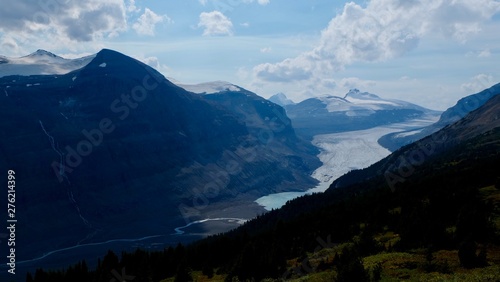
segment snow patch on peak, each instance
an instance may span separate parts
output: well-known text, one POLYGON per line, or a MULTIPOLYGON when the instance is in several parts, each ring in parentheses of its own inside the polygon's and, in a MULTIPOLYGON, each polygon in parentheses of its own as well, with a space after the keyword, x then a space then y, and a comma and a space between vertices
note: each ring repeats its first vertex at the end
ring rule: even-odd
POLYGON ((362 92, 357 89, 352 89, 345 95, 344 99, 354 104, 359 105, 371 105, 373 110, 379 110, 383 108, 378 107, 384 105, 387 106, 398 107, 403 106, 395 101, 383 99, 376 95, 371 93, 366 92, 362 92))
POLYGON ((176 83, 176 85, 188 91, 199 94, 212 94, 222 92, 231 91, 238 92, 242 90, 242 88, 228 82, 222 81, 216 81, 212 82, 209 82, 197 84, 188 84, 176 83))
POLYGON ((337 96, 323 96, 325 97, 320 97, 318 98, 322 103, 326 105, 326 109, 330 112, 341 112, 357 110, 360 107, 358 107, 345 99, 337 96))
POLYGON ((101 63, 99 66, 99 67, 104 68, 108 65, 104 62, 105 63, 101 63))
POLYGON ((42 49, 38 49, 38 50, 24 57, 35 57, 46 56, 56 58, 62 58, 48 51, 42 49))
POLYGON ((357 89, 351 89, 344 97, 332 96, 325 96, 316 98, 324 104, 328 112, 343 112, 348 116, 368 116, 380 110, 409 109, 425 110, 425 109, 413 104, 399 100, 389 99, 385 99, 373 94, 366 92, 362 92, 357 89))

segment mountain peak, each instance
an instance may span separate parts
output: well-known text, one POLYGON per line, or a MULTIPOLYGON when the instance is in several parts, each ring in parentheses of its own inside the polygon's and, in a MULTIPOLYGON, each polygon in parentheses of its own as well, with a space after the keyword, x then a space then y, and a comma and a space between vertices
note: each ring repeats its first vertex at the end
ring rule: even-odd
POLYGON ((272 102, 281 106, 283 106, 292 105, 296 103, 289 99, 288 98, 284 93, 280 92, 270 97, 268 100, 272 102))
POLYGON ((85 68, 91 69, 106 70, 115 69, 124 72, 128 70, 126 69, 137 68, 136 64, 138 64, 144 68, 144 64, 137 60, 121 53, 113 50, 107 49, 102 49, 97 53, 93 59, 85 68))
POLYGON ((380 98, 379 96, 366 92, 362 92, 358 89, 354 88, 355 89, 351 89, 345 96, 344 99, 350 98, 368 100, 379 100, 380 98))
POLYGON ((103 49, 98 52, 88 64, 80 70, 79 77, 100 77, 105 76, 111 73, 115 76, 120 76, 130 78, 130 79, 139 77, 143 78, 147 75, 153 76, 158 81, 166 81, 170 83, 163 75, 153 68, 133 58, 116 51, 108 49, 103 49))
POLYGON ((26 56, 27 57, 37 57, 46 56, 54 58, 62 58, 48 51, 42 49, 38 49, 38 50, 26 56))

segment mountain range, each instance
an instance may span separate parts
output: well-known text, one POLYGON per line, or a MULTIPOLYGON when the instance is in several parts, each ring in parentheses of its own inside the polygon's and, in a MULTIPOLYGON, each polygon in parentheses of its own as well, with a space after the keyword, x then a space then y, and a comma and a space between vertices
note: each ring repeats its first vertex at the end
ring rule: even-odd
POLYGON ((56 74, 65 74, 69 72, 83 67, 89 63, 95 56, 95 55, 86 56, 81 58, 73 59, 66 59, 44 50, 40 49, 28 55, 18 58, 11 58, 3 56, 0 56, 0 77, 13 74, 26 76, 31 75, 56 74))
MULTIPOLYGON (((64 74, 38 75, 8 75, 0 78, 0 89, 6 95, 0 95, 0 133, 4 136, 0 141, 0 166, 14 170, 17 176, 18 230, 26 230, 18 234, 18 256, 27 260, 40 258, 51 251, 114 240, 129 240, 162 234, 173 234, 175 228, 197 220, 213 217, 235 217, 248 219, 264 211, 254 200, 269 193, 284 191, 302 191, 318 183, 310 176, 313 170, 320 165, 316 148, 298 138, 282 108, 248 91, 233 92, 211 97, 189 92, 173 84, 152 68, 136 60, 114 51, 104 49, 98 53, 83 67, 64 74)), ((39 52, 32 56, 41 57, 37 62, 59 58, 46 53, 39 52)), ((161 239, 166 244, 170 239, 161 239)))
MULTIPOLYGON (((427 109, 411 103, 399 100, 391 99, 384 99, 374 94, 363 92, 357 89, 351 89, 344 97, 332 96, 327 96, 315 98, 310 98, 296 104, 283 105, 288 115, 292 121, 297 132, 307 138, 311 138, 315 135, 366 129, 388 124, 393 123, 403 122, 416 119, 425 119, 434 118, 438 116, 440 112, 427 109)), ((287 96, 274 96, 269 99, 283 99, 287 96)))
POLYGON ((461 119, 421 140, 405 146, 366 169, 353 171, 334 181, 327 192, 300 197, 289 202, 283 207, 260 216, 227 233, 213 236, 186 246, 181 245, 152 253, 140 251, 122 255, 121 259, 111 252, 105 256, 101 265, 92 270, 84 269, 81 264, 75 266, 71 272, 37 272, 31 281, 42 281, 47 278, 62 279, 74 276, 111 279, 110 270, 125 268, 145 281, 149 278, 161 281, 203 279, 209 281, 219 280, 294 281, 356 281, 458 279, 465 281, 496 281, 500 267, 500 198, 500 176, 498 169, 500 162, 500 96, 496 95, 461 119))
MULTIPOLYGON (((382 252, 411 254, 416 249, 428 248, 431 256, 437 251, 456 250, 462 264, 465 251, 470 261, 463 264, 478 267, 486 261, 476 254, 476 244, 496 246, 496 228, 487 221, 498 218, 497 211, 485 204, 485 193, 493 202, 498 184, 499 99, 497 86, 465 98, 442 114, 404 101, 388 99, 354 89, 342 97, 326 96, 295 103, 281 93, 267 100, 237 85, 221 81, 192 85, 171 82, 149 66, 115 51, 104 49, 95 55, 70 61, 43 50, 21 58, 0 58, 0 122, 0 166, 16 171, 17 191, 16 197, 17 215, 19 271, 34 271, 39 267, 57 269, 83 259, 91 263, 91 270, 84 261, 65 271, 49 273, 39 270, 26 281, 111 281, 112 270, 126 268, 139 276, 137 281, 159 280, 171 277, 183 282, 197 270, 208 276, 215 271, 224 279, 296 278, 310 280, 312 274, 344 281, 362 281, 381 273, 392 275, 383 261, 372 267, 360 265, 360 261, 382 252), (289 201, 283 208, 266 213, 254 200, 262 196, 279 192, 304 191, 319 184, 311 175, 321 165, 318 148, 308 141, 319 135, 346 132, 410 123, 416 120, 439 120, 429 127, 416 127, 382 137, 378 143, 395 152, 365 169, 354 170, 335 180, 327 191, 289 201), (96 258, 108 249, 133 251, 137 247, 152 250, 124 253, 120 259, 111 250, 99 263, 96 258), (231 229, 242 224, 240 228, 188 245, 173 245, 231 229), (315 254, 319 243, 322 255, 315 254), (215 221, 211 226, 197 224, 215 221)), ((404 264, 398 268, 420 269, 425 267, 404 264)), ((497 264, 494 251, 490 263, 497 264)))

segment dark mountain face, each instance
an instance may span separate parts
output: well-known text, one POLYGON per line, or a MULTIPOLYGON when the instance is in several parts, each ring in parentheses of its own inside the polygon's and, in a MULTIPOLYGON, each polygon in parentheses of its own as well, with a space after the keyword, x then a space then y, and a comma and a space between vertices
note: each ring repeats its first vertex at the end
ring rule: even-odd
POLYGON ((385 147, 391 150, 393 150, 416 141, 437 131, 442 128, 455 122, 466 116, 469 113, 477 109, 486 103, 490 99, 500 93, 500 83, 476 94, 465 97, 459 100, 455 106, 451 107, 444 112, 442 114, 438 122, 425 128, 420 132, 416 134, 406 136, 402 136, 397 133, 388 134, 380 139, 379 142, 385 147))
POLYGON ((500 94, 500 84, 496 84, 490 88, 484 90, 476 94, 471 95, 463 98, 458 101, 456 105, 452 107, 447 110, 442 114, 438 124, 445 126, 455 122, 459 120, 464 117, 471 112, 479 108, 487 102, 493 97, 500 94))
MULTIPOLYGON (((219 274, 226 275, 226 280, 260 280, 273 278, 279 280, 298 279, 315 281, 315 277, 326 277, 331 280, 350 281, 363 281, 380 280, 381 276, 397 280, 403 276, 418 279, 425 273, 453 276, 456 272, 470 281, 477 277, 497 277, 492 273, 497 273, 499 240, 498 210, 500 151, 500 95, 464 118, 417 143, 404 147, 370 168, 349 173, 339 179, 327 191, 294 199, 281 208, 267 213, 246 223, 238 229, 202 240, 188 246, 155 253, 138 251, 124 255, 119 265, 156 280, 180 278, 179 270, 191 269, 198 272, 212 273, 215 268, 219 274), (391 187, 386 171, 399 174, 392 179, 405 178, 397 187, 391 187), (365 266, 360 262, 372 260, 380 256, 378 271, 365 266), (403 164, 392 171, 391 165, 403 164)), ((106 267, 100 267, 86 276, 99 276, 106 267)), ((50 277, 59 278, 62 274, 54 273, 50 277)), ((117 255, 108 253, 104 259, 112 257, 117 255)))
POLYGON ((1 167, 14 170, 17 177, 18 230, 26 230, 18 235, 19 255, 26 259, 40 256, 47 251, 82 244, 120 238, 136 238, 153 235, 173 233, 173 228, 204 217, 215 207, 234 205, 236 209, 239 203, 250 203, 257 197, 284 189, 292 182, 291 189, 306 189, 316 183, 309 175, 318 164, 318 160, 310 155, 311 151, 298 140, 283 111, 259 103, 257 99, 224 101, 232 97, 206 98, 186 91, 172 84, 156 71, 137 61, 114 51, 103 50, 85 67, 65 75, 37 76, 11 76, 0 78, 0 133, 4 136, 0 141, 1 167), (240 112, 228 104, 251 103, 240 107, 247 112, 240 112))
MULTIPOLYGON (((488 158, 496 158, 498 161, 498 147, 495 147, 498 142, 498 130, 500 127, 500 95, 495 95, 479 108, 473 111, 458 121, 416 142, 401 148, 386 158, 363 170, 354 171, 341 177, 332 183, 330 189, 344 187, 373 178, 380 177, 384 177, 386 183, 391 189, 395 189, 399 184, 403 183, 417 171, 421 168, 425 168, 427 163, 444 157, 461 159, 458 163, 464 161, 473 163, 483 157, 488 158), (447 152, 453 150, 457 151, 457 147, 463 148, 459 154, 449 156, 447 152), (481 143, 476 144, 469 141, 475 138, 482 138, 481 143), (467 152, 474 152, 474 159, 469 159, 467 152), (483 147, 488 147, 481 154, 477 150, 483 147), (459 157, 460 153, 464 156, 459 157)), ((443 164, 445 167, 451 164, 443 164)), ((458 162, 455 160, 449 163, 458 162)))
MULTIPOLYGON (((205 99, 216 103, 236 116, 240 119, 244 121, 246 127, 253 138, 258 137, 253 142, 258 142, 265 147, 256 150, 256 153, 268 163, 280 163, 284 164, 273 168, 275 180, 268 179, 276 183, 270 185, 275 187, 278 191, 303 190, 304 182, 311 186, 315 183, 310 181, 309 174, 304 178, 304 171, 311 173, 311 168, 317 167, 321 164, 316 157, 319 152, 316 147, 312 146, 309 142, 299 139, 296 135, 291 122, 283 108, 247 90, 241 89, 238 91, 226 91, 214 94, 204 95, 205 99)), ((254 190, 259 188, 255 187, 254 190)))

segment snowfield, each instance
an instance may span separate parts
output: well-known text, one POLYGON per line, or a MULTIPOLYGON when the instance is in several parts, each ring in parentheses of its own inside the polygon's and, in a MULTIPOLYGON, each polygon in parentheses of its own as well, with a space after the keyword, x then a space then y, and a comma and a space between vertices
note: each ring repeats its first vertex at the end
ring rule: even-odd
POLYGON ((367 167, 376 161, 381 159, 389 155, 390 151, 378 144, 378 139, 382 136, 395 131, 394 129, 385 127, 377 127, 372 129, 340 133, 320 135, 315 136, 312 143, 322 151, 318 157, 322 161, 323 165, 315 171, 312 176, 322 182, 330 182, 339 177, 352 170, 367 167))
POLYGON ((92 55, 75 59, 66 59, 53 54, 47 51, 42 50, 38 50, 35 52, 26 56, 18 58, 11 58, 0 56, 0 77, 11 75, 21 75, 25 76, 32 75, 42 75, 61 74, 65 74, 83 67, 89 63, 94 59, 95 55, 92 55))
POLYGON ((182 84, 175 80, 171 81, 176 84, 176 85, 188 91, 199 94, 213 94, 226 91, 232 91, 236 92, 241 91, 241 88, 235 85, 228 82, 223 81, 219 81, 209 82, 197 84, 182 84))
POLYGON ((433 124, 439 119, 439 116, 429 116, 429 118, 413 120, 407 122, 392 124, 385 126, 381 126, 365 130, 353 131, 330 134, 316 135, 311 143, 320 149, 319 159, 322 161, 323 165, 314 171, 312 176, 321 182, 317 186, 304 192, 286 192, 267 195, 256 200, 256 202, 267 210, 277 209, 284 205, 289 200, 308 194, 323 192, 327 189, 333 181, 351 170, 365 168, 389 155, 391 152, 377 143, 379 138, 387 134, 397 132, 413 132, 419 130, 423 127, 433 124))

